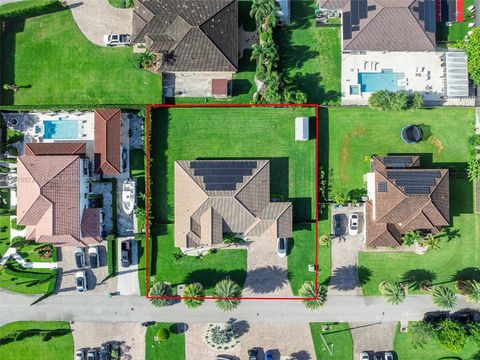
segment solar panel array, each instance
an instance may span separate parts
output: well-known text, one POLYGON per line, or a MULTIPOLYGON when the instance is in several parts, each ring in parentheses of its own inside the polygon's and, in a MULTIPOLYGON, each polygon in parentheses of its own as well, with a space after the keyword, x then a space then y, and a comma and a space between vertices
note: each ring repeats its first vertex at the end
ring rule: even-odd
POLYGON ((194 175, 202 177, 203 182, 206 190, 231 191, 236 190, 238 184, 244 182, 244 176, 251 176, 253 173, 253 169, 257 168, 257 163, 254 161, 191 161, 190 166, 194 175))
POLYGON ((425 0, 419 2, 419 18, 424 21, 425 30, 431 32, 436 32, 436 5, 435 0, 425 0))
POLYGON ((399 187, 404 189, 405 194, 410 195, 427 195, 431 193, 431 187, 436 185, 437 181, 441 176, 441 172, 437 170, 419 171, 412 170, 410 171, 403 171, 387 170, 387 178, 395 183, 399 187))
POLYGON ((360 19, 364 19, 368 17, 368 0, 351 0, 350 3, 350 11, 343 12, 343 36, 344 40, 351 39, 353 31, 358 31, 360 28, 360 19))
POLYGON ((412 165, 413 161, 412 157, 408 156, 387 156, 383 157, 383 162, 387 167, 396 168, 405 168, 412 165))

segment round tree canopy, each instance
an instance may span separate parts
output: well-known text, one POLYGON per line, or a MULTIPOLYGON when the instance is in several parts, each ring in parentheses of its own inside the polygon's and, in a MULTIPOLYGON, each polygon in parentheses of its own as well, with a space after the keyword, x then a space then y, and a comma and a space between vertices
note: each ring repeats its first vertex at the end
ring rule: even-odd
POLYGON ((403 128, 401 132, 401 137, 404 142, 409 144, 413 144, 418 142, 423 139, 423 134, 422 130, 419 126, 413 125, 408 125, 403 128))

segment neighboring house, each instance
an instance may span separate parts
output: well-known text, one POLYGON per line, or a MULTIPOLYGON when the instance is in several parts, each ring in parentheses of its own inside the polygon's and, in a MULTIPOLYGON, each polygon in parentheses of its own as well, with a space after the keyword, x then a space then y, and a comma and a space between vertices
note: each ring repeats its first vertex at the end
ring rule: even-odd
POLYGON ((292 236, 292 204, 288 202, 270 202, 270 169, 268 160, 193 160, 193 161, 175 161, 175 201, 174 205, 175 219, 175 245, 181 248, 188 248, 200 246, 210 246, 223 243, 223 233, 234 233, 245 238, 260 237, 274 238, 292 236))
POLYGON ((168 96, 180 95, 189 96, 206 96, 211 95, 211 78, 231 80, 232 76, 238 69, 238 5, 236 0, 136 0, 133 14, 132 35, 132 43, 144 45, 151 51, 157 54, 156 70, 164 74, 164 93, 168 96))
POLYGON ((95 125, 94 148, 94 159, 95 173, 105 175, 119 175, 122 171, 122 155, 121 132, 121 113, 120 109, 96 109, 94 116, 95 125))
POLYGON ((436 25, 437 9, 435 0, 319 0, 320 8, 340 10, 342 14, 341 36, 342 40, 342 105, 366 105, 371 93, 383 89, 395 92, 401 90, 422 93, 427 104, 468 105, 473 101, 469 97, 469 85, 467 73, 467 63, 465 55, 460 52, 455 52, 453 58, 448 58, 450 53, 444 49, 436 49, 436 25))
POLYGON ((25 149, 25 155, 18 157, 17 168, 17 224, 26 226, 26 239, 41 242, 47 242, 62 245, 92 244, 100 242, 101 226, 101 218, 100 209, 88 209, 88 180, 88 161, 85 157, 85 143, 46 143, 42 144, 26 144, 25 149))
POLYGON ((439 233, 440 227, 449 225, 449 169, 420 169, 420 156, 386 156, 384 157, 373 157, 371 164, 372 172, 367 174, 367 187, 369 200, 365 203, 366 231, 366 245, 370 247, 396 247, 402 244, 402 235, 410 231, 419 231, 423 233, 439 233))

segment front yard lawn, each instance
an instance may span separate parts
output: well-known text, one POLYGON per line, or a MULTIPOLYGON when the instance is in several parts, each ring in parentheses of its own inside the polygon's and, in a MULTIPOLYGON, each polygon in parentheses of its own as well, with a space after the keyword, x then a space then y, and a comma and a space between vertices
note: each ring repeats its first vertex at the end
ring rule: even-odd
MULTIPOLYGON (((454 171, 464 171, 469 158, 468 137, 474 133, 474 109, 448 108, 398 112, 381 112, 369 109, 352 109, 342 108, 321 111, 321 117, 328 125, 329 164, 332 174, 330 178, 331 191, 330 197, 337 193, 364 188, 363 176, 369 169, 369 157, 374 154, 421 154, 422 167, 449 167, 452 171, 450 178, 450 205, 452 232, 458 231, 457 235, 449 239, 445 236, 442 241, 440 249, 423 255, 418 255, 411 253, 383 253, 363 252, 359 253, 359 265, 369 269, 372 275, 363 286, 363 294, 368 295, 378 295, 378 284, 385 280, 400 280, 410 278, 422 280, 430 280, 434 283, 444 283, 452 287, 457 276, 471 277, 480 263, 480 217, 473 212, 473 185, 465 179, 463 172, 455 176, 454 171), (415 145, 406 145, 400 138, 400 131, 406 124, 422 124, 430 129, 431 134, 428 139, 415 145)), ((412 287, 409 292, 418 293, 419 289, 412 287)))
POLYGON ((339 25, 320 27, 315 27, 315 15, 316 1, 310 0, 308 1, 291 1, 291 24, 276 31, 276 42, 280 47, 280 70, 284 72, 286 79, 292 82, 299 89, 307 94, 308 102, 328 105, 340 103, 341 75, 341 53, 340 30, 339 25))
POLYGON ((40 16, 8 22, 6 32, 1 39, 1 84, 14 83, 27 88, 22 88, 15 94, 2 90, 1 104, 6 105, 96 104, 137 104, 161 102, 161 77, 137 67, 139 55, 133 53, 131 48, 104 48, 91 43, 79 30, 70 11, 60 6, 58 11, 40 16))
POLYGON ((284 195, 286 201, 292 201, 294 222, 308 222, 315 218, 315 141, 296 142, 294 138, 294 118, 300 116, 309 116, 314 129, 314 108, 292 108, 244 107, 242 108, 182 108, 156 109, 153 114, 152 125, 152 151, 151 156, 153 160, 151 174, 152 182, 153 214, 156 222, 163 223, 173 222, 174 186, 174 160, 212 159, 270 159, 271 193, 284 195))
POLYGON ((32 359, 43 360, 62 360, 72 358, 74 351, 74 344, 69 322, 56 321, 54 322, 14 322, 0 327, 0 338, 2 341, 0 348, 0 359, 5 360, 32 359))
MULTIPOLYGON (((436 339, 429 343, 425 344, 425 348, 421 349, 414 349, 411 345, 411 338, 412 334, 411 332, 403 333, 400 332, 400 325, 398 325, 394 341, 394 348, 399 360, 408 359, 436 360, 447 359, 455 360, 458 359, 473 360, 478 359, 479 354, 480 354, 478 345, 474 342, 472 337, 467 337, 467 341, 465 346, 461 351, 457 353, 446 350, 441 346, 440 342, 436 339)), ((410 327, 414 322, 410 322, 410 327)))
POLYGON ((351 360, 353 357, 353 342, 350 331, 349 324, 347 323, 310 323, 310 328, 315 350, 317 360, 327 359, 344 360, 351 360), (329 347, 332 354, 331 356, 329 352, 319 334, 323 334, 325 341, 329 347), (329 326, 328 330, 322 332, 322 326, 325 325, 329 326))
MULTIPOLYGON (((233 280, 243 287, 246 277, 247 259, 247 251, 243 249, 229 249, 219 250, 215 253, 206 255, 203 257, 185 256, 178 260, 174 256, 177 252, 174 246, 173 231, 173 225, 156 225, 151 227, 153 246, 153 253, 156 258, 154 264, 154 268, 149 271, 150 278, 154 274, 156 282, 162 281, 171 283, 173 288, 179 284, 201 283, 205 290, 207 295, 212 295, 213 288, 218 281, 225 279, 227 275, 233 280)), ((150 280, 149 285, 155 283, 150 280)))
POLYGON ((175 360, 185 360, 185 335, 182 333, 179 334, 174 331, 176 324, 168 323, 156 323, 156 324, 147 328, 145 343, 146 345, 146 352, 145 359, 148 360, 168 359, 175 360), (155 342, 154 338, 160 328, 171 329, 169 339, 163 342, 155 342))

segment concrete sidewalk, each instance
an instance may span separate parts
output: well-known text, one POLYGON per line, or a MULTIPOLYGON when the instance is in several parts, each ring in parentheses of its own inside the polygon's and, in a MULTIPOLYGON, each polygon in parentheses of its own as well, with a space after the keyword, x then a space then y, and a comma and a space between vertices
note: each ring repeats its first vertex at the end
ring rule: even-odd
POLYGON ((5 265, 8 260, 12 258, 24 268, 31 269, 56 269, 58 266, 57 262, 27 262, 17 253, 17 249, 11 247, 5 253, 0 260, 0 266, 5 265))

